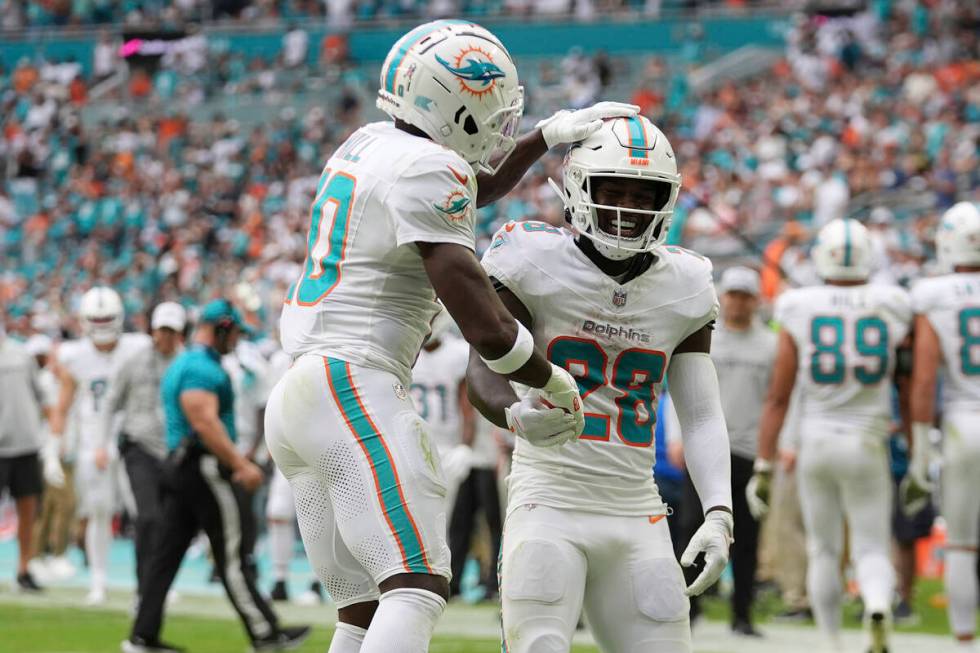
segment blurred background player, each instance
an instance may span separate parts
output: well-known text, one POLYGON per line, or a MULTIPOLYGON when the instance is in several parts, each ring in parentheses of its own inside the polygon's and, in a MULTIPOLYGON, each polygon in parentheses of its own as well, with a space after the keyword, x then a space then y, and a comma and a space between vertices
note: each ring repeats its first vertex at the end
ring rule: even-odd
POLYGON ((609 103, 574 112, 560 112, 524 137, 516 139, 523 108, 523 90, 510 54, 492 33, 467 21, 436 21, 415 28, 395 43, 382 67, 377 105, 394 120, 362 126, 328 159, 312 209, 306 266, 286 297, 280 326, 285 351, 299 359, 274 389, 267 411, 267 437, 273 456, 294 489, 306 551, 339 609, 339 623, 330 651, 389 652, 394 640, 405 653, 425 651, 449 594, 449 554, 445 539, 445 478, 434 446, 408 395, 412 366, 441 300, 465 338, 498 372, 539 389, 515 412, 523 436, 568 441, 580 432, 584 419, 575 381, 536 350, 530 333, 511 317, 492 289, 474 253, 476 208, 505 195, 550 147, 582 139, 601 127, 603 117, 635 114, 636 106, 609 103))
POLYGON ((151 345, 150 338, 146 334, 123 333, 123 304, 117 291, 105 286, 96 286, 83 295, 79 308, 79 320, 82 326, 83 339, 64 343, 58 349, 59 400, 52 413, 51 432, 60 446, 64 446, 65 435, 71 428, 76 441, 75 478, 78 516, 83 523, 85 551, 90 575, 90 589, 85 601, 90 604, 100 604, 106 601, 108 555, 112 540, 112 519, 120 500, 118 488, 118 451, 114 437, 106 443, 103 433, 106 420, 114 421, 113 430, 119 426, 106 401, 111 382, 125 360, 138 351, 151 345))
POLYGON ((774 317, 781 327, 775 364, 761 420, 755 474, 747 490, 747 499, 757 514, 764 514, 768 503, 778 436, 783 426, 794 387, 799 383, 801 393, 798 473, 809 560, 807 587, 817 623, 835 642, 840 634, 843 591, 839 566, 844 544, 843 523, 848 520, 849 549, 862 599, 870 653, 887 652, 895 574, 890 558, 890 514, 892 491, 886 445, 892 419, 891 398, 893 381, 898 383, 900 392, 907 393, 908 360, 898 353, 907 347, 912 315, 909 294, 897 286, 869 285, 872 250, 867 229, 855 220, 834 220, 820 231, 811 256, 825 285, 789 290, 778 298, 774 317))
MULTIPOLYGON (((69 578, 76 573, 76 569, 66 555, 75 515, 75 494, 73 470, 73 462, 69 460, 56 439, 50 450, 59 460, 64 479, 58 486, 46 480, 32 540, 32 554, 34 558, 29 566, 34 574, 46 580, 61 580, 69 578)), ((50 432, 51 415, 58 400, 59 390, 55 369, 54 343, 46 334, 35 334, 26 341, 25 346, 34 357, 38 367, 38 383, 41 393, 42 423, 42 450, 47 451, 46 447, 52 439, 50 432)))
POLYGON ((975 651, 976 617, 978 598, 977 560, 978 534, 980 530, 980 410, 980 212, 975 204, 961 201, 944 213, 936 234, 937 255, 942 266, 952 273, 918 282, 913 288, 912 295, 915 314, 915 345, 911 394, 912 459, 903 489, 903 501, 911 512, 927 500, 933 485, 930 476, 934 455, 929 436, 937 416, 935 401, 938 369, 944 369, 941 410, 943 439, 942 458, 941 512, 946 522, 945 578, 950 629, 964 651, 975 651))
MULTIPOLYGON (((600 649, 610 652, 644 650, 691 651, 688 595, 700 594, 718 579, 728 560, 733 525, 729 449, 717 378, 708 352, 718 307, 708 259, 681 248, 663 247, 681 182, 673 150, 663 133, 643 116, 606 120, 598 131, 570 149, 563 166, 563 200, 572 231, 537 222, 509 223, 498 231, 482 262, 504 304, 535 336, 536 344, 575 377, 585 404, 586 426, 577 442, 560 447, 533 446, 518 440, 510 477, 501 567, 504 649, 516 653, 567 652, 583 608, 600 649), (657 397, 669 369, 672 398, 684 438, 686 463, 705 509, 704 520, 680 560, 686 567, 704 552, 705 568, 687 588, 670 540, 665 507, 652 476, 657 397)), ((475 407, 499 427, 513 425, 510 412, 522 399, 505 378, 493 372, 477 355, 471 355, 468 379, 475 407)))
MULTIPOLYGON (((16 503, 18 558, 16 572, 16 585, 22 591, 37 591, 41 589, 28 569, 31 554, 32 534, 42 492, 41 437, 42 402, 36 361, 26 347, 7 336, 4 327, 0 323, 0 496, 7 490, 16 503)), ((45 474, 49 483, 56 486, 65 483, 54 451, 47 450, 45 454, 45 474)))
POLYGON ((174 302, 163 302, 154 308, 150 321, 152 342, 131 354, 122 361, 111 380, 105 399, 106 408, 102 417, 102 452, 96 455, 105 456, 117 441, 136 504, 134 548, 136 561, 137 597, 141 596, 146 582, 146 570, 151 551, 168 525, 162 521, 162 465, 166 452, 164 415, 160 397, 160 386, 164 373, 182 348, 186 319, 185 308, 174 302), (122 413, 121 421, 115 420, 117 411, 122 413))

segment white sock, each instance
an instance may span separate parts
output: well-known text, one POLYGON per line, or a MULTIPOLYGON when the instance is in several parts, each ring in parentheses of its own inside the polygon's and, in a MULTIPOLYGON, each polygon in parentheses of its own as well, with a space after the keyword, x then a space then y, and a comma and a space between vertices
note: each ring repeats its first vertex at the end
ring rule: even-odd
POLYGON ((107 563, 111 539, 112 515, 96 514, 88 519, 85 536, 85 546, 90 572, 90 586, 92 591, 105 591, 107 579, 107 563))
POLYGON ((429 591, 412 588, 401 588, 382 593, 379 604, 359 653, 426 653, 437 621, 447 603, 439 596, 429 591))
POLYGON ((288 576, 288 571, 294 547, 294 534, 292 524, 287 522, 275 521, 269 521, 268 526, 271 560, 273 571, 273 575, 276 581, 285 581, 288 576))
POLYGON ((338 621, 327 653, 360 653, 361 649, 367 630, 354 625, 341 622, 338 621))
POLYGON ((894 569, 886 554, 882 553, 871 553, 860 556, 856 561, 856 576, 864 606, 865 613, 870 614, 876 612, 890 614, 890 606, 895 584, 895 574, 894 569))
POLYGON ((975 633, 976 627, 976 608, 978 600, 978 580, 976 574, 977 553, 953 548, 946 550, 945 571, 945 583, 948 596, 948 616, 951 629, 954 635, 966 635, 975 633))
POLYGON ((841 627, 841 604, 843 591, 841 583, 837 557, 826 554, 820 554, 810 559, 807 571, 807 589, 817 625, 832 638, 836 636, 841 627))

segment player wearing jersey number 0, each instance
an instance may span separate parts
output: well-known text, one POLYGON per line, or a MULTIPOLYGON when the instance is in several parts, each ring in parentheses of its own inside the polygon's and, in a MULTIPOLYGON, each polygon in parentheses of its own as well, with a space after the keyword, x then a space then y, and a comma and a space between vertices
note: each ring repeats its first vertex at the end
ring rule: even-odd
MULTIPOLYGON (((571 149, 565 162, 563 199, 571 231, 536 222, 508 223, 497 233, 482 262, 506 307, 534 333, 535 343, 575 378, 585 406, 585 429, 576 444, 560 448, 538 448, 518 439, 509 484, 502 557, 503 649, 515 653, 567 653, 583 606, 596 639, 604 653, 679 653, 691 651, 688 595, 698 594, 716 581, 727 561, 732 529, 729 446, 715 372, 709 354, 712 323, 719 312, 708 260, 687 250, 663 246, 680 183, 673 152, 665 136, 644 117, 607 120, 599 131, 571 149), (707 566, 688 589, 672 549, 663 503, 652 475, 657 397, 669 370, 672 396, 683 428, 687 463, 707 515, 681 562, 689 566, 704 551, 707 566)), ((529 391, 492 371, 477 355, 471 355, 468 379, 474 406, 499 426, 507 425, 506 408, 529 391)))
POLYGON ((311 562, 339 609, 339 623, 329 653, 415 653, 425 651, 448 594, 449 557, 445 539, 445 481, 438 455, 408 395, 412 365, 437 310, 438 295, 473 348, 499 373, 538 389, 534 401, 513 405, 514 421, 524 424, 523 436, 557 445, 577 436, 585 422, 575 383, 566 371, 551 365, 497 298, 474 253, 476 208, 506 194, 548 147, 582 138, 599 128, 603 117, 636 113, 632 105, 606 104, 557 116, 519 140, 515 135, 523 112, 523 94, 511 56, 495 36, 471 22, 435 21, 415 28, 396 42, 382 66, 378 104, 394 121, 369 124, 353 133, 326 163, 312 206, 307 257, 302 274, 286 296, 280 328, 283 347, 297 361, 275 387, 266 410, 266 436, 273 456, 294 490, 301 533, 311 562))
POLYGON ((945 579, 950 627, 963 650, 974 651, 978 589, 976 570, 980 513, 980 483, 977 478, 980 467, 980 211, 973 203, 961 202, 950 208, 944 215, 937 231, 936 242, 940 262, 951 274, 920 281, 912 289, 913 307, 916 313, 915 342, 911 395, 912 459, 908 475, 902 486, 903 500, 911 512, 927 498, 932 485, 929 475, 933 455, 929 436, 936 414, 934 402, 938 367, 944 365, 942 424, 943 431, 941 508, 947 527, 947 543, 945 551, 945 579))
POLYGON ((897 383, 904 402, 907 396, 908 356, 898 354, 907 348, 912 314, 909 295, 900 287, 867 284, 871 271, 871 242, 866 228, 854 220, 835 220, 822 229, 813 250, 814 263, 825 285, 787 291, 776 300, 775 319, 781 326, 774 369, 760 424, 759 449, 754 475, 746 490, 748 502, 758 516, 766 512, 773 459, 794 386, 800 386, 800 449, 798 457, 800 495, 808 546, 807 589, 817 623, 836 643, 840 629, 842 589, 839 564, 843 549, 843 522, 849 525, 850 550, 863 603, 871 653, 886 652, 895 574, 889 556, 892 491, 886 443, 892 423, 892 381, 897 383))

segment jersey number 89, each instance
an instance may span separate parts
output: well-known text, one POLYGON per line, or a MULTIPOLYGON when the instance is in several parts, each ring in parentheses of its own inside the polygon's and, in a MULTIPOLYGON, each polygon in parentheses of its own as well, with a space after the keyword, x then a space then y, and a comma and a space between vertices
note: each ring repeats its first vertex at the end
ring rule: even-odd
MULTIPOLYGON (((814 348, 810 366, 812 379, 815 383, 825 385, 836 385, 844 382, 847 365, 842 348, 845 342, 845 322, 840 316, 819 316, 813 318, 811 325, 811 340, 814 348)), ((857 381, 863 385, 873 385, 879 383, 885 376, 888 366, 889 347, 887 326, 881 318, 874 316, 857 319, 853 336, 857 353, 862 357, 874 359, 870 365, 863 364, 853 367, 857 381)))
MULTIPOLYGON (((548 346, 548 359, 555 364, 566 369, 576 380, 583 402, 589 394, 607 385, 621 393, 613 400, 618 409, 616 428, 619 437, 627 446, 650 447, 654 439, 656 387, 663 379, 666 366, 666 354, 660 351, 633 348, 622 351, 612 365, 611 372, 607 372, 609 356, 598 343, 593 340, 559 335, 548 346)), ((611 415, 586 413, 582 439, 609 441, 611 415)))

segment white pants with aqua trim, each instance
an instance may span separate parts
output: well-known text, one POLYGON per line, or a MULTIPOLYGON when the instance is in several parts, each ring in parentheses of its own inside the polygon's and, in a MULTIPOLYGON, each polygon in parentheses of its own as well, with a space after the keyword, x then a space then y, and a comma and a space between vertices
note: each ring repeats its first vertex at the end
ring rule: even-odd
POLYGON ((266 409, 265 435, 272 457, 292 487, 301 534, 310 563, 338 608, 379 598, 378 584, 396 574, 415 573, 450 576, 449 551, 446 541, 446 485, 437 450, 401 382, 389 372, 357 366, 342 360, 315 355, 302 355, 274 388, 266 409))
POLYGON ((604 653, 691 653, 689 610, 682 571, 674 555, 666 517, 617 516, 556 509, 541 505, 529 504, 511 507, 505 521, 501 565, 501 592, 504 639, 503 650, 509 653, 568 653, 583 606, 592 634, 604 653))

